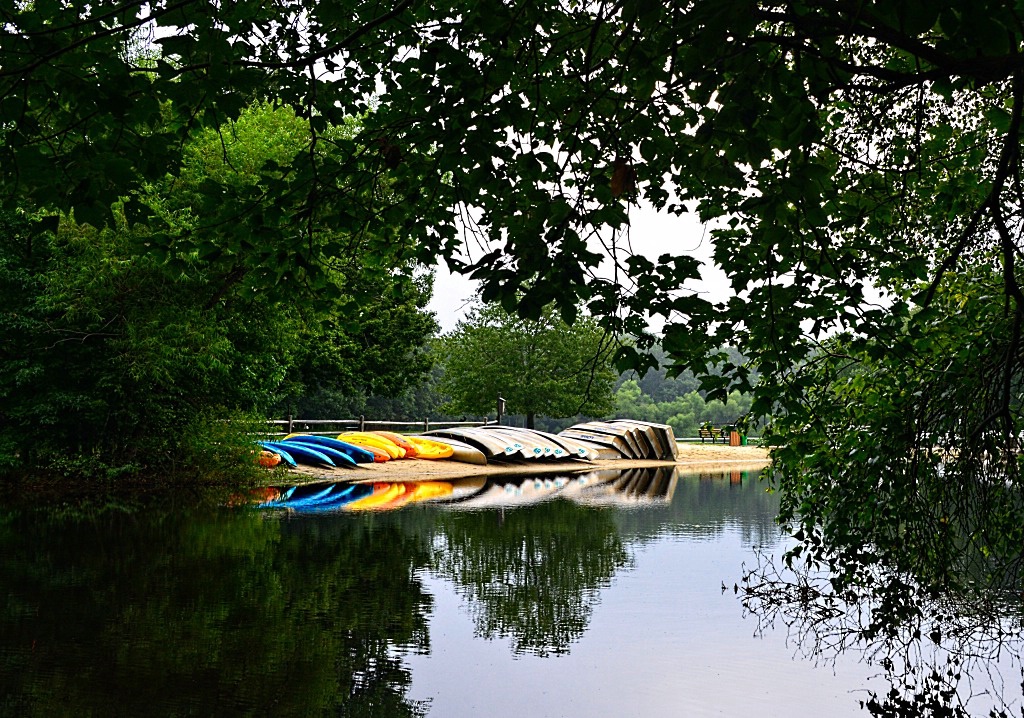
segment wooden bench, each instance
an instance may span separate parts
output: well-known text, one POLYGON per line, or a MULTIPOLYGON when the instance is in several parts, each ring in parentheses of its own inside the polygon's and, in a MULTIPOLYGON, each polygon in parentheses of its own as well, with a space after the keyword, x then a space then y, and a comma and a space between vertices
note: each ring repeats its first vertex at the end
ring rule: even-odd
POLYGON ((726 440, 721 429, 713 427, 703 427, 699 429, 699 435, 702 445, 709 437, 714 445, 719 437, 723 437, 723 442, 726 440))

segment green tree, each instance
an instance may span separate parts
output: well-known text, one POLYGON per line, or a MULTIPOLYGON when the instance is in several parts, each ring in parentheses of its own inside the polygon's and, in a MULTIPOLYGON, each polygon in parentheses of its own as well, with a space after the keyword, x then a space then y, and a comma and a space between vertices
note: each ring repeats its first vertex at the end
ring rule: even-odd
MULTIPOLYGON (((213 280, 211 300, 228 305, 265 297, 283 316, 294 315, 301 323, 284 387, 270 383, 267 388, 277 394, 276 408, 296 410, 328 391, 346 396, 365 394, 397 394, 419 382, 432 366, 423 347, 438 327, 425 308, 432 291, 432 279, 410 261, 411 240, 387 235, 387 243, 366 228, 355 236, 323 228, 315 215, 305 215, 306 199, 290 183, 295 159, 312 153, 327 156, 335 152, 332 141, 354 135, 360 124, 351 119, 312 135, 309 124, 290 109, 259 103, 246 110, 237 120, 198 133, 186 147, 183 168, 156 185, 142 200, 155 211, 149 225, 160 224, 175 249, 168 261, 180 256, 197 257, 213 280), (281 183, 291 191, 272 206, 253 211, 252 196, 265 194, 281 183), (282 255, 292 266, 282 267, 282 255)), ((379 186, 376 194, 388 195, 387 185, 379 186)), ((327 208, 331 201, 328 197, 320 203, 327 208)))
POLYGON ((289 377, 291 397, 276 404, 276 409, 307 418, 335 418, 367 413, 386 418, 408 418, 407 413, 421 419, 432 404, 417 399, 428 380, 435 361, 428 345, 438 327, 433 314, 425 309, 432 295, 433 276, 407 265, 360 279, 354 277, 345 283, 360 298, 357 306, 347 302, 328 313, 329 304, 304 314, 309 320, 301 341, 300 358, 289 377))
MULTIPOLYGON (((289 159, 311 146, 307 125, 290 110, 261 104, 227 125, 198 133, 184 149, 182 165, 115 206, 116 225, 98 228, 64 217, 55 232, 37 224, 26 211, 7 213, 0 244, 4 269, 0 289, 6 308, 0 392, 4 399, 3 454, 7 467, 72 468, 78 473, 110 469, 137 471, 159 466, 163 474, 190 474, 232 443, 215 425, 239 412, 266 412, 313 392, 401 391, 429 371, 430 360, 420 349, 437 325, 424 309, 432 284, 407 261, 397 257, 408 245, 399 243, 389 255, 377 251, 371 263, 363 260, 368 238, 344 238, 349 251, 324 257, 322 246, 344 240, 326 231, 314 232, 314 244, 296 240, 288 205, 256 217, 246 212, 247 198, 286 176, 289 159), (303 252, 306 257, 293 272, 274 272, 266 251, 252 240, 258 236, 273 238, 276 252, 303 252), (197 454, 184 451, 183 436, 198 437, 205 432, 218 436, 197 454), (133 203, 150 209, 147 222, 129 223, 127 208, 133 203)), ((238 435, 232 441, 252 445, 248 438, 238 435)))
POLYGON ((448 411, 487 415, 494 409, 499 396, 506 398, 508 413, 526 414, 526 426, 533 429, 535 416, 563 417, 585 414, 599 417, 612 409, 612 388, 615 376, 610 364, 612 342, 592 318, 580 316, 572 326, 560 319, 552 308, 545 309, 539 320, 523 319, 496 306, 478 306, 450 333, 439 340, 439 359, 444 369, 439 390, 449 397, 448 411))
POLYGON ((615 391, 615 406, 614 413, 617 418, 629 418, 646 421, 656 421, 656 406, 653 400, 642 391, 639 383, 635 380, 627 380, 615 391))

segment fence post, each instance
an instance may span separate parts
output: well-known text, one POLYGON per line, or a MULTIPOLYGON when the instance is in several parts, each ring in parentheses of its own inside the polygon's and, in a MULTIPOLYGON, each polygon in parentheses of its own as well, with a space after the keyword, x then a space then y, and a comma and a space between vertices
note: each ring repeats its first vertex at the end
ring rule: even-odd
POLYGON ((293 415, 289 413, 287 419, 287 433, 290 434, 294 433, 293 430, 293 415))
POLYGON ((502 417, 505 412, 506 404, 506 400, 499 395, 497 398, 496 411, 496 422, 499 426, 502 422, 502 417))
POLYGON ((425 417, 424 422, 424 431, 425 433, 429 431, 429 417, 425 417))
POLYGON ((365 419, 364 415, 360 415, 359 418, 359 431, 361 432, 365 431, 365 419))

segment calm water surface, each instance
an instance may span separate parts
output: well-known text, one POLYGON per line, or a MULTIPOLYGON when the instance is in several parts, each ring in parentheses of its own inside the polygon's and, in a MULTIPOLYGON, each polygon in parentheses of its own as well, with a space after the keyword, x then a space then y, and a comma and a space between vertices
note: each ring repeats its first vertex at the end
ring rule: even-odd
POLYGON ((186 504, 0 512, 0 716, 266 715, 429 716, 863 716, 859 703, 877 670, 852 657, 822 665, 803 659, 783 628, 761 634, 733 591, 756 546, 777 553, 782 537, 772 520, 778 503, 751 474, 602 477, 519 480, 449 504, 416 503, 391 512, 300 512, 246 508, 195 508, 186 504))

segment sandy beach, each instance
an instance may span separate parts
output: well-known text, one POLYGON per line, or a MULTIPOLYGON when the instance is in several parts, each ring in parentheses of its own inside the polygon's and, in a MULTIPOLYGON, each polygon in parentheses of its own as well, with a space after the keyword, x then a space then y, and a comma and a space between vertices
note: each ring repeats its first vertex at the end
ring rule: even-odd
MULTIPOLYGON (((474 476, 505 475, 535 475, 545 473, 567 473, 608 469, 621 469, 677 465, 681 471, 702 472, 744 470, 757 470, 769 464, 767 448, 752 446, 731 447, 723 444, 682 444, 676 461, 632 460, 569 461, 548 463, 492 464, 481 466, 445 460, 395 460, 380 464, 362 465, 358 468, 329 470, 300 465, 297 469, 287 470, 286 474, 292 482, 297 479, 310 482, 343 477, 350 480, 383 482, 452 479, 474 476)), ((284 471, 273 471, 271 483, 279 481, 284 471)))

